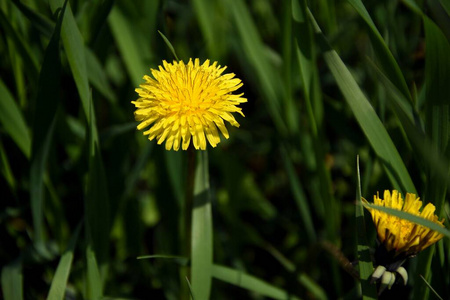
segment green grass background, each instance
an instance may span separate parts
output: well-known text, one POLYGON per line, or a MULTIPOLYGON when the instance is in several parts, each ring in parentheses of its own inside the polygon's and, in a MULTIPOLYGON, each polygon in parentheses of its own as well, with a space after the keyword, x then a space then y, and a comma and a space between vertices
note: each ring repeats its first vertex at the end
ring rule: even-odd
MULTIPOLYGON (((377 299, 375 286, 366 283, 373 268, 369 252, 376 244, 376 234, 369 216, 359 204, 360 195, 370 200, 376 192, 391 189, 417 193, 424 202, 433 202, 440 217, 449 220, 448 187, 450 183, 450 0, 363 1, 359 0, 256 0, 126 1, 0 0, 0 243, 1 295, 5 300, 40 299, 188 299, 192 293, 194 299, 377 299), (171 43, 179 59, 199 58, 217 61, 242 80, 247 103, 241 105, 246 118, 236 116, 241 128, 229 128, 231 138, 197 156, 196 174, 191 173, 188 152, 169 152, 137 131, 131 101, 138 97, 134 90, 143 81, 141 77, 164 60, 173 61, 173 53, 158 31, 171 43), (193 234, 188 227, 190 189, 194 191, 193 234), (201 245, 190 253, 190 244, 201 245)), ((379 299, 450 299, 450 236, 447 229, 443 240, 406 263, 410 278, 407 286, 397 285, 382 294, 379 299)))

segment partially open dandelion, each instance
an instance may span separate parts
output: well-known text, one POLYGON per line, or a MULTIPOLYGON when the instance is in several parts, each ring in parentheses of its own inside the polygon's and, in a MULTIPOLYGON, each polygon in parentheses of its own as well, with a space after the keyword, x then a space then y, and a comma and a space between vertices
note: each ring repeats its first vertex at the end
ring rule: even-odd
MULTIPOLYGON (((443 235, 429 228, 381 211, 372 208, 368 208, 372 216, 372 218, 377 230, 378 240, 380 244, 375 253, 375 259, 378 266, 372 276, 372 282, 381 279, 381 290, 394 284, 397 272, 403 279, 404 284, 407 284, 408 276, 406 270, 401 266, 407 258, 415 255, 438 241, 442 239, 443 235)), ((387 190, 384 193, 384 199, 380 199, 379 194, 374 196, 374 204, 385 207, 400 210, 423 218, 438 224, 443 227, 444 220, 439 221, 439 217, 434 214, 435 210, 435 206, 429 202, 421 211, 422 206, 422 202, 415 194, 407 193, 404 201, 400 193, 394 189, 392 193, 387 190)), ((366 199, 362 199, 364 203, 368 203, 366 199)))
POLYGON ((232 73, 222 75, 226 67, 218 66, 216 61, 212 65, 208 59, 200 66, 199 59, 191 60, 186 64, 182 61, 170 63, 163 61, 163 66, 159 66, 159 70, 151 70, 153 78, 147 75, 143 76, 145 81, 136 91, 139 95, 139 99, 131 102, 136 106, 135 119, 141 122, 137 127, 138 131, 150 126, 144 133, 151 140, 156 139, 158 144, 165 142, 165 149, 170 150, 179 150, 180 144, 183 150, 187 150, 192 138, 194 149, 206 150, 207 140, 213 148, 220 142, 219 130, 227 140, 229 136, 224 120, 228 122, 233 126, 239 127, 239 123, 235 119, 232 113, 236 112, 244 116, 238 105, 247 101, 242 94, 232 94, 242 86, 242 82, 232 73))

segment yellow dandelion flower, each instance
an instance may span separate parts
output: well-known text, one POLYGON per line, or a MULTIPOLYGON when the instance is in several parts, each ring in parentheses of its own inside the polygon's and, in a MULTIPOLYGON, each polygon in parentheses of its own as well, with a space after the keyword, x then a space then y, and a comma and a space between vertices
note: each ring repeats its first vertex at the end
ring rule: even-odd
POLYGON ((149 140, 156 139, 158 144, 165 142, 165 148, 169 150, 173 149, 177 151, 181 146, 183 150, 187 150, 191 140, 195 149, 206 150, 207 140, 213 148, 220 142, 219 130, 227 140, 229 136, 224 120, 237 128, 239 124, 232 114, 236 112, 244 116, 238 104, 247 102, 247 98, 242 98, 243 94, 232 94, 243 85, 240 79, 236 78, 234 73, 222 74, 226 68, 219 65, 215 61, 212 65, 208 59, 200 66, 199 59, 191 60, 186 64, 182 61, 170 63, 163 61, 163 66, 159 66, 159 70, 150 69, 154 78, 147 75, 143 77, 145 81, 136 91, 139 95, 139 99, 131 102, 136 106, 135 119, 141 122, 136 129, 141 130, 150 126, 143 134, 148 136, 149 140))
MULTIPOLYGON (((377 230, 379 240, 384 246, 388 252, 395 252, 394 256, 401 254, 402 258, 414 255, 430 246, 443 238, 443 235, 429 228, 409 221, 377 210, 369 208, 372 218, 377 230)), ((398 191, 394 190, 390 193, 387 189, 384 193, 384 199, 380 199, 379 194, 374 197, 374 204, 403 211, 423 218, 438 224, 444 228, 443 221, 439 221, 438 216, 434 215, 435 210, 435 206, 429 202, 421 212, 422 202, 415 194, 407 193, 404 201, 401 195, 398 191)), ((366 203, 368 201, 363 199, 366 203)))

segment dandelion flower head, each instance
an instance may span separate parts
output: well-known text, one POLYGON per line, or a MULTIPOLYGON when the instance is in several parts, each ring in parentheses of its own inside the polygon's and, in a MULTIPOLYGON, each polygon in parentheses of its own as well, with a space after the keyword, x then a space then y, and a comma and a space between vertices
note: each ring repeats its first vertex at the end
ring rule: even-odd
POLYGON ((169 150, 173 149, 177 151, 180 147, 184 150, 188 149, 191 139, 195 149, 205 150, 208 142, 214 148, 220 141, 219 130, 226 139, 230 137, 224 121, 229 122, 232 126, 239 127, 238 123, 232 114, 236 112, 244 116, 241 109, 238 105, 247 101, 242 94, 232 94, 243 85, 240 79, 236 78, 234 73, 222 74, 226 68, 219 65, 215 62, 211 64, 207 59, 201 66, 199 59, 191 60, 186 64, 182 61, 170 63, 163 61, 163 66, 159 66, 159 70, 151 69, 152 77, 147 75, 143 77, 145 81, 136 91, 140 97, 135 101, 131 101, 136 106, 135 119, 140 122, 136 129, 141 130, 150 126, 143 134, 148 136, 149 140, 156 139, 158 144, 165 142, 165 148, 169 150))
MULTIPOLYGON (((395 251, 395 256, 402 254, 403 258, 414 255, 442 239, 443 235, 429 228, 375 209, 369 208, 374 223, 376 227, 379 241, 383 244, 388 252, 395 251)), ((435 206, 429 202, 421 211, 422 206, 422 202, 415 194, 407 193, 404 201, 399 191, 393 190, 391 195, 391 192, 387 190, 384 193, 384 199, 380 199, 379 194, 374 196, 374 204, 385 207, 400 210, 423 218, 438 224, 444 228, 443 221, 439 221, 438 216, 434 214, 435 210, 435 206)), ((363 199, 366 203, 368 201, 363 199)))

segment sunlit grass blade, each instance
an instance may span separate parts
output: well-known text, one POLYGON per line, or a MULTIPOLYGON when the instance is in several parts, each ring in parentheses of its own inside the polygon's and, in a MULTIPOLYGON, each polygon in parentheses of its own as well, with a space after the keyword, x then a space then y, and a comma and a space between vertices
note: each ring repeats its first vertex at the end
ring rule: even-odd
POLYGON ((209 299, 212 280, 211 276, 213 259, 213 233, 212 222, 211 199, 209 185, 209 181, 208 158, 207 151, 198 151, 197 156, 197 164, 195 172, 194 193, 192 216, 191 247, 191 275, 192 291, 196 299, 209 299))
POLYGON ((54 275, 47 298, 47 300, 54 300, 65 299, 65 295, 66 287, 72 265, 74 249, 76 244, 81 227, 81 222, 74 232, 69 244, 68 248, 63 255, 62 255, 57 268, 54 275))
POLYGON ((56 121, 57 108, 60 101, 59 95, 60 83, 60 71, 61 67, 60 62, 59 49, 60 33, 66 6, 64 5, 60 13, 54 32, 46 50, 39 78, 39 87, 36 99, 36 109, 34 118, 30 173, 30 197, 35 235, 35 240, 40 250, 44 239, 44 221, 43 217, 44 203, 44 183, 43 179, 51 142, 56 121))
POLYGON ((21 261, 18 259, 12 262, 7 265, 3 266, 1 272, 1 284, 3 296, 4 300, 22 300, 24 295, 23 294, 23 281, 22 268, 21 261))
POLYGON ((318 39, 318 44, 323 52, 323 56, 343 95, 372 147, 382 162, 389 177, 394 187, 409 192, 416 193, 416 189, 406 168, 393 142, 373 108, 359 87, 352 75, 338 55, 329 45, 322 33, 313 16, 310 14, 318 39))
POLYGON ((218 279, 236 286, 241 287, 248 290, 259 294, 263 296, 270 297, 274 299, 286 300, 291 299, 289 300, 300 299, 288 293, 288 292, 274 286, 254 276, 247 274, 244 272, 223 266, 215 264, 212 267, 212 274, 214 278, 218 279))
MULTIPOLYGON (((78 28, 73 14, 69 4, 66 9, 65 17, 62 25, 61 36, 69 64, 74 78, 85 115, 88 122, 90 122, 89 115, 89 103, 90 95, 88 79, 83 38, 78 28)), ((63 0, 51 0, 49 1, 52 11, 55 11, 63 5, 63 0)))
POLYGON ((173 46, 171 43, 163 33, 158 30, 158 32, 166 44, 169 49, 172 53, 176 60, 179 61, 179 59, 173 46))
POLYGON ((411 103, 412 99, 409 90, 404 77, 399 66, 371 18, 364 5, 361 0, 347 0, 355 9, 361 16, 368 26, 369 30, 369 37, 371 38, 372 44, 374 48, 374 52, 378 59, 382 68, 385 72, 387 76, 402 93, 411 103))
POLYGON ((15 142, 19 148, 28 159, 30 157, 31 147, 31 139, 29 131, 22 113, 18 105, 11 94, 0 78, 0 122, 5 130, 11 137, 15 142))
POLYGON ((361 181, 359 163, 359 157, 357 157, 357 177, 356 200, 357 205, 355 207, 356 226, 357 244, 357 254, 363 299, 377 299, 377 293, 374 285, 370 284, 370 278, 374 270, 372 261, 370 253, 370 246, 367 240, 367 236, 364 218, 364 210, 361 199, 362 198, 361 191, 361 181))
MULTIPOLYGON (((142 78, 148 69, 143 57, 143 51, 150 51, 150 48, 142 49, 137 42, 136 39, 141 38, 145 38, 140 36, 140 31, 136 31, 128 21, 121 10, 116 6, 114 6, 109 15, 108 22, 115 40, 125 64, 125 66, 133 84, 136 87, 143 82, 142 78)), ((147 43, 143 43, 143 45, 147 45, 147 43)))

